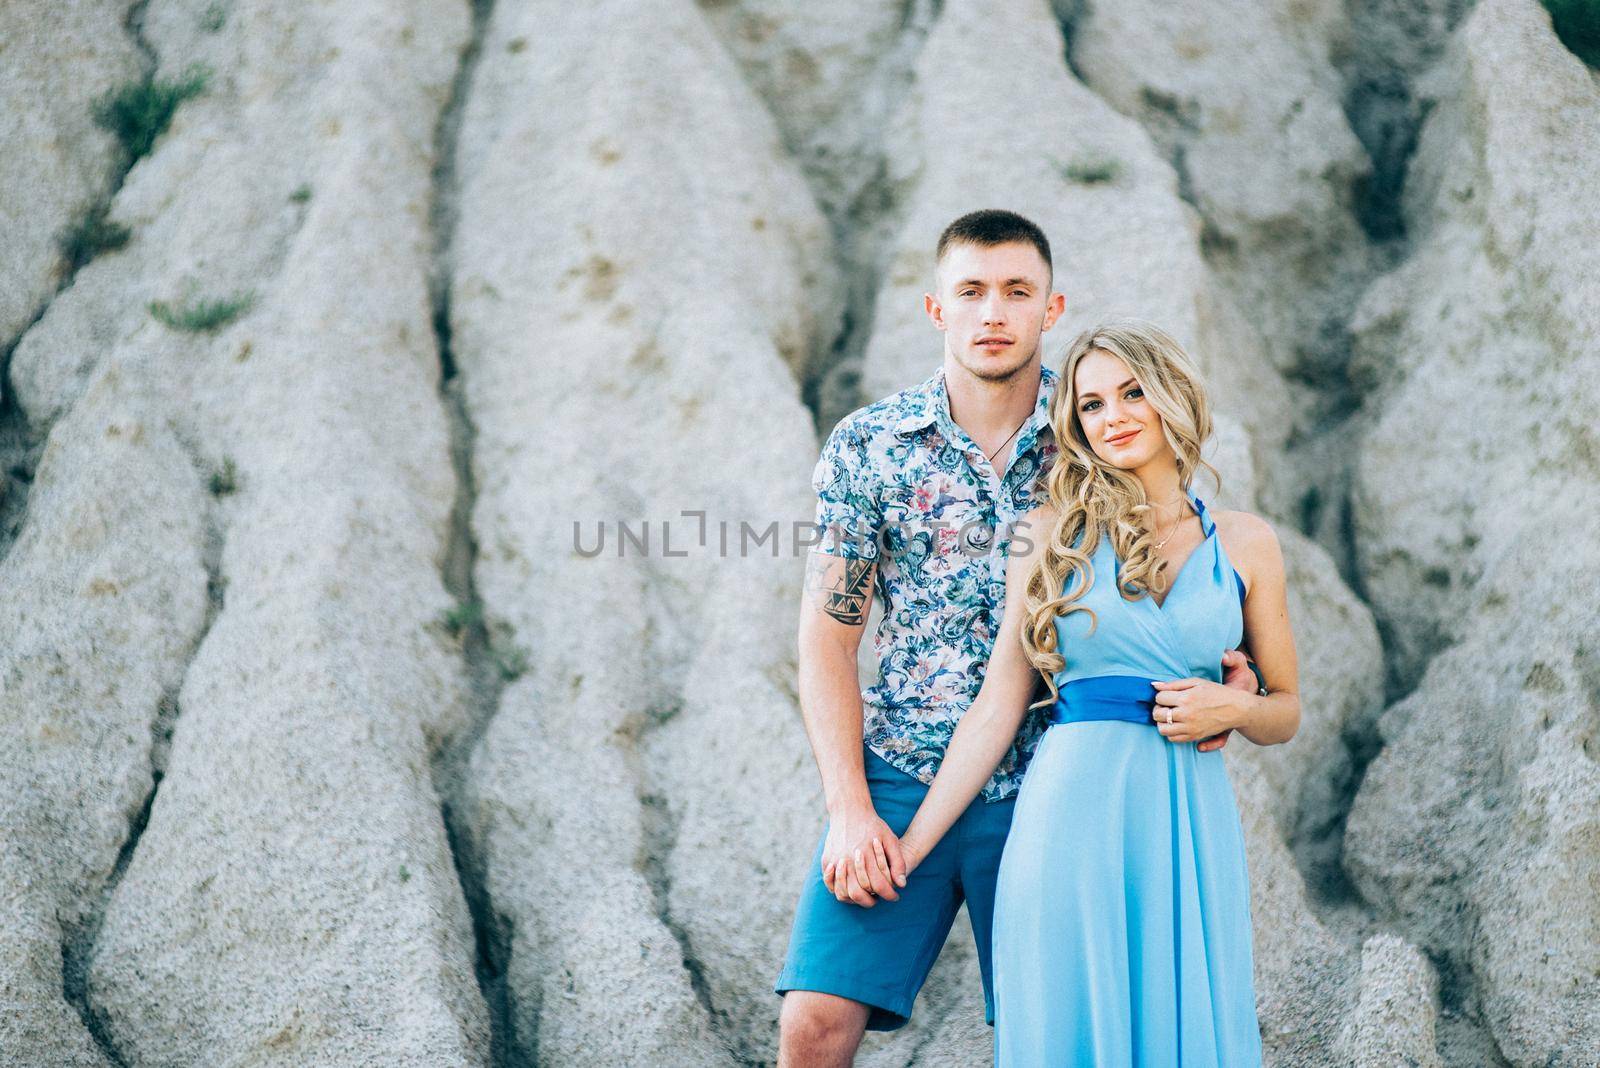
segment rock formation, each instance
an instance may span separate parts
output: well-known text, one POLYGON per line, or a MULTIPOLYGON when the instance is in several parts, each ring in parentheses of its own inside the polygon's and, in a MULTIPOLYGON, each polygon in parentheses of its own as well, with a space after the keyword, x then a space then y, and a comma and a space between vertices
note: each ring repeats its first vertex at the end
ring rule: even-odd
MULTIPOLYGON (((772 1065, 776 1056, 776 979, 795 899, 825 817, 795 695, 794 622, 817 446, 841 414, 930 374, 942 341, 921 310, 940 228, 972 207, 1010 206, 1046 227, 1069 313, 1046 339, 1046 360, 1097 317, 1136 313, 1169 327, 1201 360, 1218 410, 1219 504, 1268 516, 1285 548, 1306 715, 1289 746, 1227 748, 1248 839, 1259 1010, 1269 1065, 1558 1065, 1600 1063, 1600 618, 1584 579, 1600 555, 1600 261, 1600 76, 1566 49, 1537 0, 1163 3, 699 0, 354 3, 325 8, 183 0, 50 7, 29 1, 0 8, 5 256, 0 318, 0 1065, 772 1065)), ((964 917, 904 1030, 867 1037, 866 1068, 986 1063, 991 1042, 964 917)))

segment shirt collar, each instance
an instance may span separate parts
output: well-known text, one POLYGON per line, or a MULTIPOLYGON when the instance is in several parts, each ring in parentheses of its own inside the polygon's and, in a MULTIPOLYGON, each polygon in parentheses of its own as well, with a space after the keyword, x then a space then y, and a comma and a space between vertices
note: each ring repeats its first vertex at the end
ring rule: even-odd
MULTIPOLYGON (((950 422, 949 408, 944 369, 942 365, 935 373, 912 391, 906 414, 894 425, 897 435, 907 436, 941 421, 950 422)), ((1048 425, 1050 399, 1053 394, 1059 375, 1041 363, 1040 380, 1035 408, 1019 437, 1017 450, 1019 454, 1026 449, 1042 427, 1048 425)))

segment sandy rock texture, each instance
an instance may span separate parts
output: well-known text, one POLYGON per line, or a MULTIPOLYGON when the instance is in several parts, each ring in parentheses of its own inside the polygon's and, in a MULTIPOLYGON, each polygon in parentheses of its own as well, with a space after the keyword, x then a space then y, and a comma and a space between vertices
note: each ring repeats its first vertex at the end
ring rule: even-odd
POLYGON ((1120 112, 1137 117, 1175 168, 1183 194, 1206 221, 1203 235, 1213 269, 1226 274, 1269 343, 1275 365, 1302 374, 1324 354, 1305 350, 1305 339, 1317 339, 1331 310, 1326 306, 1359 277, 1366 251, 1351 201, 1372 167, 1341 106, 1343 87, 1329 52, 1350 47, 1348 16, 1335 5, 1314 5, 1282 0, 1211 0, 1182 6, 1139 0, 1131 3, 1085 4, 1072 23, 1071 60, 1087 84, 1120 112))
POLYGON ((1363 353, 1372 369, 1374 424, 1359 457, 1356 505, 1362 579, 1388 632, 1396 669, 1412 689, 1379 721, 1384 747, 1369 769, 1351 816, 1346 865, 1365 895, 1446 965, 1448 1001, 1481 1005, 1501 1054, 1512 1063, 1588 1063, 1600 1057, 1600 700, 1600 615, 1582 577, 1600 555, 1600 466, 1595 416, 1600 399, 1600 220, 1581 194, 1600 164, 1600 88, 1593 73, 1561 48, 1537 4, 1497 0, 1478 6, 1427 87, 1436 103, 1422 133, 1404 205, 1418 244, 1411 258, 1372 288, 1357 314, 1363 353))
POLYGON ((820 811, 803 731, 795 714, 792 615, 800 574, 793 525, 811 514, 807 481, 817 442, 796 379, 836 327, 829 229, 763 106, 692 4, 607 4, 583 9, 552 3, 496 11, 461 128, 459 226, 452 254, 451 332, 475 432, 477 581, 499 631, 528 651, 528 671, 508 685, 472 762, 472 817, 495 908, 512 919, 509 954, 517 1034, 536 1034, 544 1063, 728 1064, 774 1057, 772 980, 820 811), (644 551, 622 540, 619 520, 655 539, 644 551), (776 522, 776 542, 752 544, 744 523, 758 534, 776 522))
POLYGON ((427 289, 432 138, 469 25, 461 8, 423 3, 296 13, 232 6, 225 33, 204 29, 204 4, 154 3, 142 9, 138 33, 165 77, 197 58, 219 73, 125 177, 111 210, 134 234, 126 247, 84 266, 20 342, 7 369, 21 417, 47 437, 22 532, 6 555, 4 867, 0 879, 25 922, 4 924, 8 1011, 0 1015, 0 1050, 17 1064, 478 1064, 486 1058, 490 1017, 474 978, 473 935, 429 770, 430 748, 463 723, 461 653, 433 620, 451 604, 439 575, 454 491, 427 289), (230 298, 253 291, 249 310, 210 331, 177 330, 150 313, 148 302, 230 298))
POLYGON ((66 272, 61 247, 63 236, 105 197, 119 169, 118 146, 112 134, 96 122, 94 105, 114 86, 137 76, 141 64, 136 43, 123 29, 126 4, 93 2, 58 5, 36 0, 19 0, 0 9, 0 137, 8 148, 0 160, 0 187, 8 191, 0 201, 0 230, 5 236, 5 254, 0 263, 0 351, 9 348, 37 315, 66 272))
MULTIPOLYGON (((824 813, 795 692, 794 628, 818 444, 841 415, 931 374, 942 342, 921 311, 940 229, 964 210, 1010 206, 1045 226, 1068 311, 1044 358, 1102 315, 1142 314, 1179 335, 1205 368, 1219 418, 1207 501, 1264 514, 1280 532, 1301 666, 1304 724, 1287 747, 1227 747, 1249 849, 1258 1006, 1270 1066, 1600 1064, 1600 617, 1583 582, 1599 558, 1600 76, 1566 50, 1537 0, 1082 2, 666 0, 649 4, 431 0, 296 7, 250 0, 0 7, 0 723, 0 1065, 770 1065, 776 1062, 776 975, 824 813), (133 155, 94 114, 112 89, 175 84, 197 68, 208 74, 133 155), (71 257, 63 235, 96 218, 128 235, 71 257)), ((964 913, 906 1028, 867 1037, 865 1068, 987 1063, 992 1047, 964 913)))

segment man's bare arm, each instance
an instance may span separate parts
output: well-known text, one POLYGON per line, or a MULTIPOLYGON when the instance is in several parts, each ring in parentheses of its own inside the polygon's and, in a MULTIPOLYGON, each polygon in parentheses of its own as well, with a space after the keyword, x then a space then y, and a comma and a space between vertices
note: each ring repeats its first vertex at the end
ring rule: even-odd
POLYGON ((898 839, 877 815, 866 784, 863 757, 863 717, 856 657, 871 607, 876 561, 841 558, 814 551, 808 559, 800 616, 798 657, 799 693, 803 721, 818 766, 829 815, 829 831, 823 857, 824 878, 837 897, 870 907, 876 894, 894 901, 896 876, 904 878, 898 839), (856 875, 854 857, 860 851, 868 878, 864 886, 856 875))
MULTIPOLYGON (((817 596, 825 613, 847 627, 863 627, 869 611, 876 566, 874 561, 837 558, 813 552, 809 557, 807 572, 807 594, 817 596)), ((854 638, 859 643, 860 631, 854 638)))

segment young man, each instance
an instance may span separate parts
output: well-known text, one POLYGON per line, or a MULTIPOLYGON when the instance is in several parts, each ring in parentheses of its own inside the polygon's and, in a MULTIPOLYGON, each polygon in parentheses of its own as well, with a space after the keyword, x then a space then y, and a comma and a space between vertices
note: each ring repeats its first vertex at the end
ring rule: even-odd
MULTIPOLYGON (((1032 713, 981 795, 908 878, 898 843, 935 774, 956 724, 980 688, 1002 608, 1011 527, 1033 507, 1056 450, 1047 409, 1058 376, 1041 365, 1040 340, 1064 311, 1064 296, 1053 291, 1050 246, 1038 226, 1011 211, 985 210, 964 215, 947 226, 936 247, 936 293, 924 296, 925 312, 945 336, 943 366, 925 382, 847 415, 831 433, 813 477, 821 542, 809 559, 799 630, 799 694, 806 727, 821 775, 830 820, 800 898, 786 961, 775 988, 782 996, 779 1068, 849 1065, 865 1031, 902 1027, 964 899, 968 906, 982 974, 988 1022, 993 1023, 989 932, 996 875, 1020 779, 1045 721, 1032 713), (857 652, 876 588, 886 609, 875 639, 881 680, 862 692, 856 669, 857 652)), ((1257 683, 1241 654, 1229 653, 1227 682, 1254 692, 1257 683)), ((1199 743, 1207 750, 1226 744, 1226 734, 1199 743)))

